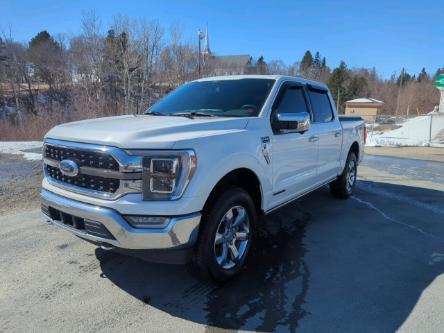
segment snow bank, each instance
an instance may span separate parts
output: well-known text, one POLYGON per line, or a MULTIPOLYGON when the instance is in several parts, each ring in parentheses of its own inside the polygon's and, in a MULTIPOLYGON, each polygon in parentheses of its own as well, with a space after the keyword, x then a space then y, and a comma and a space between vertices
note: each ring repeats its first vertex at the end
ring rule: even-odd
POLYGON ((44 142, 36 141, 0 141, 0 153, 10 154, 23 155, 25 159, 30 160, 42 160, 42 154, 33 152, 27 152, 27 150, 42 148, 44 142))
POLYGON ((368 129, 367 141, 366 146, 429 146, 429 141, 430 131, 431 129, 431 135, 432 141, 438 134, 438 133, 444 129, 444 114, 434 112, 427 115, 415 117, 408 120, 401 124, 401 127, 387 132, 376 132, 372 133, 370 129, 368 129), (432 128, 430 129, 430 123, 432 117, 432 128))

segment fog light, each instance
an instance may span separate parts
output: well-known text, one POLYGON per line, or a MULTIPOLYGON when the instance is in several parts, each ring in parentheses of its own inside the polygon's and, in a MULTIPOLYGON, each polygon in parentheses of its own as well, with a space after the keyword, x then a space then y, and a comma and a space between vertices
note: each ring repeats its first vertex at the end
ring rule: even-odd
POLYGON ((128 215, 130 216, 125 216, 125 218, 128 222, 129 224, 135 228, 163 228, 167 226, 171 220, 171 218, 169 217, 153 216, 144 216, 128 215))

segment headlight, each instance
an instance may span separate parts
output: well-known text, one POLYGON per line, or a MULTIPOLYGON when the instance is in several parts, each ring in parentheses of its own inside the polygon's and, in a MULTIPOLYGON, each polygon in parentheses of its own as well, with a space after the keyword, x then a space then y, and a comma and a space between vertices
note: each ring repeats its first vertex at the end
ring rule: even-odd
POLYGON ((196 166, 196 158, 193 150, 187 150, 183 151, 167 151, 159 152, 153 151, 144 153, 142 165, 143 167, 142 179, 143 183, 143 196, 144 200, 172 200, 179 199, 185 190, 194 173, 196 166))

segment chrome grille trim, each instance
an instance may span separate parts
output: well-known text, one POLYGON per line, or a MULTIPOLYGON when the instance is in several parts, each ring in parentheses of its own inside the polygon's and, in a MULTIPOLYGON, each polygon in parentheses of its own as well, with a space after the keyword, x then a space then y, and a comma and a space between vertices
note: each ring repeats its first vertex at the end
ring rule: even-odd
POLYGON ((73 150, 103 153, 112 156, 119 166, 119 171, 109 169, 84 166, 80 166, 80 175, 84 175, 96 177, 100 177, 110 179, 114 179, 119 182, 119 186, 115 192, 105 192, 85 187, 74 185, 67 182, 56 179, 52 177, 48 174, 47 165, 55 168, 59 168, 59 161, 45 156, 43 160, 45 177, 48 182, 53 185, 66 190, 80 194, 107 200, 113 200, 129 193, 142 193, 142 157, 129 155, 124 150, 114 147, 106 146, 73 142, 50 139, 46 139, 44 143, 44 154, 46 145, 73 150))
POLYGON ((82 150, 104 153, 110 154, 116 160, 119 165, 119 172, 142 172, 142 157, 140 156, 129 155, 122 149, 114 147, 93 144, 89 144, 74 142, 51 139, 46 139, 44 143, 44 149, 46 144, 57 146, 62 148, 66 148, 82 150))
MULTIPOLYGON (((101 177, 108 178, 128 180, 138 180, 143 178, 140 172, 136 172, 128 173, 130 172, 123 173, 113 170, 88 167, 80 166, 80 173, 83 174, 101 177)), ((59 161, 45 157, 43 160, 45 164, 58 168, 59 166, 59 161)))

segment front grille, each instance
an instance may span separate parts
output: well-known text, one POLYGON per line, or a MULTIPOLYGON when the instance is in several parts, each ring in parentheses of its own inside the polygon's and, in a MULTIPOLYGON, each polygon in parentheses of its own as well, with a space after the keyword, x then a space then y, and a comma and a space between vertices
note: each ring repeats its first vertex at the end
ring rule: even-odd
POLYGON ((42 209, 43 213, 52 219, 53 221, 60 222, 69 227, 72 228, 83 231, 91 235, 96 236, 107 239, 115 239, 113 236, 103 224, 97 221, 86 219, 69 214, 61 211, 55 208, 42 205, 42 209))
POLYGON ((106 178, 102 177, 83 174, 78 175, 73 177, 64 176, 58 168, 48 165, 45 166, 48 176, 58 181, 87 189, 94 191, 106 192, 111 193, 115 193, 120 185, 120 179, 106 178))
POLYGON ((107 200, 113 200, 128 193, 140 193, 142 185, 142 158, 139 156, 134 156, 119 148, 115 147, 78 143, 66 141, 47 139, 44 146, 43 153, 44 172, 47 181, 53 185, 61 187, 71 191, 107 200))
POLYGON ((119 171, 119 165, 117 161, 109 154, 100 152, 88 151, 75 148, 70 148, 57 146, 49 144, 45 144, 44 151, 44 157, 46 157, 57 161, 61 161, 64 159, 71 159, 75 161, 81 167, 90 167, 110 170, 119 171))

